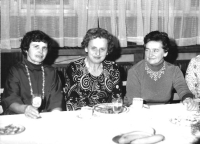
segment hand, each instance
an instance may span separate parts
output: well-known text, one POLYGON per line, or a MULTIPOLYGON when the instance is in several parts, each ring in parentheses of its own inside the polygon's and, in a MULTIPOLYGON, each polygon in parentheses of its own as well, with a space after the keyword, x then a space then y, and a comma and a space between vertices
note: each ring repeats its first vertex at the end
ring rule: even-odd
POLYGON ((195 97, 198 98, 200 98, 200 89, 197 88, 196 91, 195 97))
POLYGON ((51 111, 54 112, 61 112, 62 110, 62 109, 58 107, 59 108, 55 108, 51 111))
POLYGON ((192 98, 187 98, 183 101, 183 105, 186 105, 187 106, 187 110, 190 111, 194 111, 199 109, 199 105, 197 101, 196 103, 192 98))
POLYGON ((30 105, 29 105, 27 106, 26 106, 24 114, 26 114, 24 115, 30 118, 36 119, 41 117, 37 109, 30 105))

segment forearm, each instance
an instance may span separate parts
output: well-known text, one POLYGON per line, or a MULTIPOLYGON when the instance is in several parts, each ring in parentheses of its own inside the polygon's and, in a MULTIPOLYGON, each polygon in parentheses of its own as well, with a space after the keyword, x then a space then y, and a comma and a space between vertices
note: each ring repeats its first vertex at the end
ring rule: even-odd
POLYGON ((181 100, 183 100, 187 97, 193 97, 193 96, 187 85, 183 75, 181 71, 177 66, 176 69, 174 73, 173 82, 173 86, 176 90, 181 100))
POLYGON ((17 103, 13 103, 9 106, 9 110, 19 114, 23 114, 24 113, 27 106, 27 105, 17 103))
POLYGON ((64 99, 62 91, 62 84, 60 79, 57 73, 56 72, 54 77, 56 78, 52 81, 53 86, 52 84, 51 93, 51 97, 49 105, 45 108, 47 108, 47 111, 62 111, 63 103, 64 99))
POLYGON ((132 104, 132 99, 135 97, 141 97, 141 92, 140 94, 141 88, 141 83, 139 79, 139 75, 137 75, 136 71, 131 71, 129 70, 127 79, 126 88, 126 95, 124 101, 126 104, 128 106, 132 104))
POLYGON ((62 108, 58 107, 51 110, 53 111, 51 112, 55 111, 53 112, 58 111, 62 111, 62 108))

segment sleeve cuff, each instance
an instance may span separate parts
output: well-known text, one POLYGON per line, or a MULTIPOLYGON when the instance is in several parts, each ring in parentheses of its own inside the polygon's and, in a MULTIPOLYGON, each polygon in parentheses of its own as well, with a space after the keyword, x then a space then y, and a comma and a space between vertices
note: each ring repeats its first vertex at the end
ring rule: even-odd
POLYGON ((183 101, 187 98, 194 98, 194 95, 190 93, 185 94, 182 98, 182 102, 183 101))

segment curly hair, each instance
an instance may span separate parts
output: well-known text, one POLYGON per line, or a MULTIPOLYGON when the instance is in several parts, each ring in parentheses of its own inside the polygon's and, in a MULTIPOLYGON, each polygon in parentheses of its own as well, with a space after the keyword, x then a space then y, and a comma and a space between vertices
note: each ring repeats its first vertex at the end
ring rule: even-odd
POLYGON ((28 51, 30 46, 30 43, 33 42, 43 42, 47 44, 47 47, 49 51, 51 48, 51 39, 48 35, 43 32, 39 30, 32 30, 34 31, 27 32, 24 36, 21 42, 20 49, 21 47, 22 53, 24 56, 28 56, 27 55, 26 51, 28 51))
POLYGON ((163 46, 164 51, 167 52, 169 51, 170 45, 170 41, 167 33, 163 32, 155 31, 153 31, 149 33, 145 36, 144 41, 144 46, 146 49, 146 44, 150 41, 161 41, 163 46))
POLYGON ((83 39, 82 44, 81 42, 81 47, 84 48, 88 47, 89 42, 94 39, 97 38, 105 38, 108 42, 108 54, 109 54, 113 51, 114 45, 113 37, 107 30, 100 28, 91 28, 93 29, 89 29, 83 39))

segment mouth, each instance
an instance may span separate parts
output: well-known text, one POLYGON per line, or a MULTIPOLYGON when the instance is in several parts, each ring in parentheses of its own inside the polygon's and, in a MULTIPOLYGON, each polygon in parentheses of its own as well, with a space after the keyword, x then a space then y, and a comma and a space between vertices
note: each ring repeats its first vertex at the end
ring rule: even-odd
POLYGON ((150 60, 155 60, 155 58, 147 58, 150 60))
POLYGON ((101 59, 101 57, 93 57, 96 59, 101 59))
POLYGON ((43 57, 43 55, 36 55, 36 57, 42 59, 43 57))

